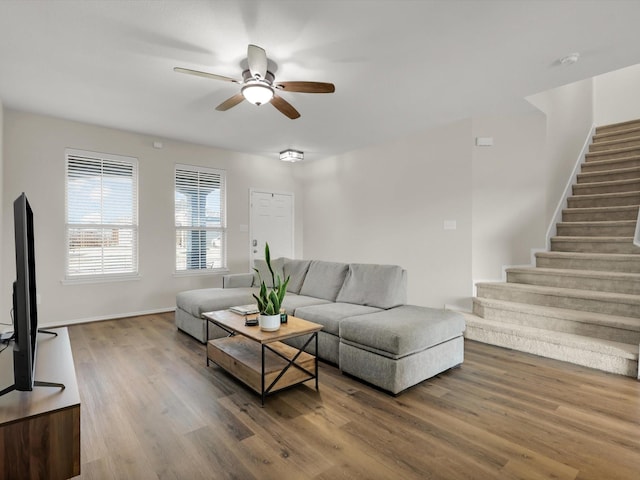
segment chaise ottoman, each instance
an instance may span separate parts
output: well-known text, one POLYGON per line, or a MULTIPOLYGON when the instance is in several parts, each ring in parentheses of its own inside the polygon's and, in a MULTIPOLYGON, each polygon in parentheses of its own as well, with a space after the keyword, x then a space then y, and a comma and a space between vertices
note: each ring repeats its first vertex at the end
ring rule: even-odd
POLYGON ((465 328, 464 318, 459 313, 437 309, 408 305, 404 305, 388 310, 346 318, 340 322, 339 364, 341 371, 354 376, 390 392, 396 394, 439 373, 462 363, 464 358, 463 332, 465 328))

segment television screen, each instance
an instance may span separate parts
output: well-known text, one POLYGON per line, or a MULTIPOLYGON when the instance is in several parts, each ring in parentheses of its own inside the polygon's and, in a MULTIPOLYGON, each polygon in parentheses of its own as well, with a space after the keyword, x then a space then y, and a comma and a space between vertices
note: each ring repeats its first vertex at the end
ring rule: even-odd
POLYGON ((35 262, 34 235, 33 213, 25 194, 23 192, 14 202, 15 255, 16 259, 16 280, 14 284, 13 300, 14 332, 15 336, 14 353, 14 367, 15 389, 25 391, 33 389, 36 354, 36 341, 38 320, 37 316, 35 262))

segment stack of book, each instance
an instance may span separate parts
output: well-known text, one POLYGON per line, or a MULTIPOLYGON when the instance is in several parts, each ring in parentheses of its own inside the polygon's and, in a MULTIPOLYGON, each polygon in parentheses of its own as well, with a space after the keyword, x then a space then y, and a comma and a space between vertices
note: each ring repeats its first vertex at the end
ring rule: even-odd
POLYGON ((250 315, 259 313, 259 311, 256 304, 250 304, 248 305, 244 305, 231 307, 230 310, 231 311, 238 314, 243 315, 250 315))

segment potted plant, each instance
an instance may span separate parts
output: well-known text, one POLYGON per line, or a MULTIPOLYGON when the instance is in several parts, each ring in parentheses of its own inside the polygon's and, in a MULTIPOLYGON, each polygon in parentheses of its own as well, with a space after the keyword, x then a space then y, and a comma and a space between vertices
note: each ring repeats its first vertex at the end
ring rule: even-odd
POLYGON ((258 295, 254 294, 253 295, 257 302, 257 306, 260 313, 259 322, 262 331, 275 331, 279 329, 281 324, 280 315, 281 305, 286 293, 286 290, 290 276, 283 281, 281 277, 275 274, 271 265, 270 253, 268 242, 265 245, 265 261, 272 278, 272 288, 268 288, 262 278, 258 269, 254 268, 258 275, 260 282, 260 288, 258 295))

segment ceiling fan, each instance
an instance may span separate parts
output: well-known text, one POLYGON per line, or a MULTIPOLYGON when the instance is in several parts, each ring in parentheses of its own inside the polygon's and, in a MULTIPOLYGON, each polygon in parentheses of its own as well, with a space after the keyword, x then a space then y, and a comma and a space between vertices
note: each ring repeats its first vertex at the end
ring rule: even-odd
POLYGON ((300 113, 287 101, 277 94, 277 91, 308 93, 332 93, 336 90, 333 83, 301 81, 275 82, 275 77, 272 72, 268 71, 268 62, 265 50, 257 45, 248 44, 247 60, 249 68, 242 72, 242 80, 205 72, 178 67, 174 67, 174 71, 238 84, 242 85, 240 92, 226 100, 215 108, 219 111, 226 111, 240 103, 245 99, 251 103, 259 106, 266 103, 270 103, 288 118, 295 119, 300 117, 300 113))

